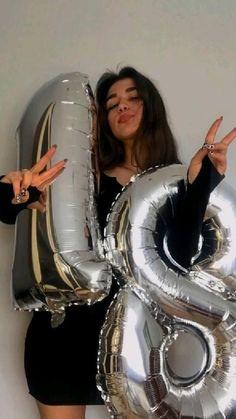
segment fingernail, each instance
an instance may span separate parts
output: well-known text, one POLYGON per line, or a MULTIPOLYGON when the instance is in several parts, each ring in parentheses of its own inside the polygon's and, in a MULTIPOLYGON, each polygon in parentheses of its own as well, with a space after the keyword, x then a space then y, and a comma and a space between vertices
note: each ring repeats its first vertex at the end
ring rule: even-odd
POLYGON ((54 148, 57 148, 57 144, 55 144, 51 146, 54 148))
POLYGON ((67 158, 65 159, 64 160, 65 163, 69 161, 68 160, 67 158))
POLYGON ((221 120, 223 119, 223 116, 222 116, 217 119, 221 120))

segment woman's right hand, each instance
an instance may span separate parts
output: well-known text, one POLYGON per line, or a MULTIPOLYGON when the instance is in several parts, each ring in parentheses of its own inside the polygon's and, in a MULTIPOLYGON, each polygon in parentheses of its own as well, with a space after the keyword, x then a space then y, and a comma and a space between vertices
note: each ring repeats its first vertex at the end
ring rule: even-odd
POLYGON ((224 175, 226 170, 227 164, 227 154, 228 148, 232 141, 236 139, 236 128, 234 128, 226 135, 219 142, 215 143, 215 138, 218 130, 223 119, 223 117, 220 117, 213 123, 208 131, 203 145, 201 149, 195 154, 190 163, 188 173, 188 180, 190 184, 194 182, 199 173, 201 169, 203 160, 207 155, 215 168, 219 174, 224 175))
MULTIPOLYGON (((31 169, 24 169, 20 171, 14 171, 10 172, 0 180, 2 181, 0 182, 12 184, 13 189, 14 193, 14 203, 19 203, 26 202, 29 197, 27 190, 30 186, 36 187, 42 194, 39 201, 45 200, 45 195, 47 187, 62 173, 65 167, 67 160, 65 159, 60 161, 47 170, 44 170, 46 166, 54 155, 57 147, 54 144, 47 152, 31 169)), ((35 203, 31 203, 29 207, 31 208, 34 207, 42 210, 41 206, 35 203)))

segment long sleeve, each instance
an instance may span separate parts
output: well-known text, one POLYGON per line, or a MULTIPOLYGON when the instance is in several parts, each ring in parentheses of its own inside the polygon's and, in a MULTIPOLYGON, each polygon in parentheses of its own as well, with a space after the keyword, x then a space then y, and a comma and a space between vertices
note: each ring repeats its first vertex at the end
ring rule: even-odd
MULTIPOLYGON (((0 221, 9 224, 15 224, 16 218, 20 211, 26 209, 29 204, 33 202, 37 201, 40 195, 40 191, 34 187, 29 187, 28 190, 30 195, 29 199, 26 203, 22 204, 14 205, 11 201, 14 196, 13 189, 11 184, 4 183, 0 181, 0 221)), ((0 179, 3 177, 1 175, 0 179)))
POLYGON ((218 173, 207 156, 203 161, 202 167, 197 177, 192 184, 187 183, 187 188, 178 210, 175 215, 174 224, 168 241, 168 245, 170 253, 173 258, 177 263, 186 268, 190 266, 192 257, 197 253, 198 247, 199 237, 201 233, 203 220, 210 194, 221 181, 225 177, 218 173))

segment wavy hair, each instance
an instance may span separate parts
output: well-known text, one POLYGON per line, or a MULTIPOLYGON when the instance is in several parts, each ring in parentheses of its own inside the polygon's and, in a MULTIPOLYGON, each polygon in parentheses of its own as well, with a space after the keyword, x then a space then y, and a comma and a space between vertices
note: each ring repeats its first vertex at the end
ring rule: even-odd
POLYGON ((113 135, 108 122, 106 104, 107 95, 111 86, 118 81, 127 78, 131 78, 134 82, 138 93, 143 102, 143 117, 133 145, 133 153, 134 159, 139 168, 143 170, 153 166, 162 164, 166 165, 176 163, 180 163, 177 150, 176 142, 169 126, 164 104, 160 94, 154 84, 145 76, 132 67, 124 67, 117 72, 108 71, 103 74, 98 81, 96 89, 96 99, 98 110, 98 157, 100 169, 105 170, 122 164, 124 160, 125 156, 123 143, 113 135))

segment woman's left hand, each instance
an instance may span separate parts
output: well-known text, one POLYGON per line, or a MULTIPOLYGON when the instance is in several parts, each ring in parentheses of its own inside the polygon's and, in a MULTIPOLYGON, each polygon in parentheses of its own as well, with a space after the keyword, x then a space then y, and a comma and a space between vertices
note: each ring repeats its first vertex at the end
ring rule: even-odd
POLYGON ((202 166, 202 161, 207 155, 218 172, 222 175, 225 173, 227 165, 227 151, 228 147, 231 143, 236 137, 236 128, 232 129, 227 135, 223 137, 221 141, 215 144, 215 138, 220 125, 222 121, 223 117, 219 118, 213 123, 208 132, 203 146, 194 156, 191 161, 188 172, 188 180, 190 184, 194 182, 200 171, 202 166))

